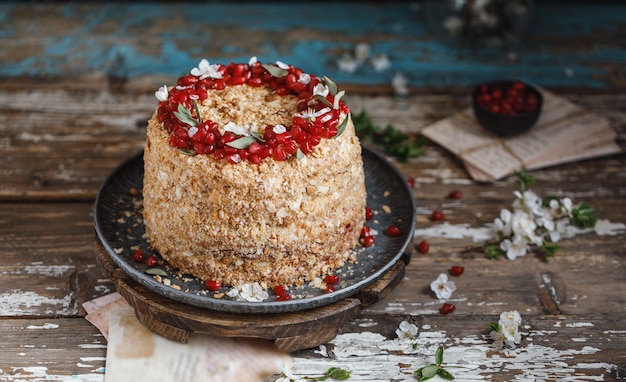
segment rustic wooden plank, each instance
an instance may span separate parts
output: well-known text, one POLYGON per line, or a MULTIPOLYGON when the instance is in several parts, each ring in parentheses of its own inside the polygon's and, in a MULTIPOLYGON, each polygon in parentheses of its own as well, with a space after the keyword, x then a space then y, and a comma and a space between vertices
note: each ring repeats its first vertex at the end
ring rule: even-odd
MULTIPOLYGON (((93 85, 78 91, 64 84, 58 88, 40 88, 36 91, 0 87, 0 156, 0 200, 93 200, 105 177, 124 160, 143 148, 145 137, 145 124, 156 104, 151 88, 147 86, 115 94, 102 86, 93 85), (38 105, 33 111, 31 105, 38 105)), ((469 105, 467 94, 416 94, 406 98, 361 95, 357 93, 347 97, 355 113, 365 109, 377 124, 383 127, 389 124, 406 133, 417 133, 420 129, 469 105)), ((565 165, 536 172, 537 177, 544 184, 559 182, 572 193, 588 197, 603 196, 607 192, 620 195, 619 185, 623 183, 623 154, 598 160, 565 165)), ((414 159, 408 164, 397 164, 406 176, 417 177, 419 198, 438 197, 443 185, 461 185, 476 189, 485 197, 495 190, 510 186, 511 178, 495 183, 487 191, 485 186, 473 183, 460 163, 448 152, 436 145, 428 144, 425 157, 414 159)), ((567 94, 573 101, 609 118, 619 133, 618 142, 626 149, 626 95, 609 96, 591 93, 586 95, 567 94)), ((563 192, 561 188, 550 185, 552 194, 563 192)))
POLYGON ((88 203, 44 204, 6 204, 0 204, 0 254, 0 312, 0 316, 9 317, 69 317, 85 314, 81 303, 115 290, 113 284, 103 276, 96 263, 93 242, 94 235, 92 211, 92 205, 88 203))
POLYGON ((56 381, 73 380, 89 382, 104 381, 105 364, 107 347, 105 338, 97 329, 84 319, 61 318, 49 319, 20 318, 10 319, 0 319, 0 335, 2 342, 0 349, 0 381, 56 381))
POLYGON ((590 4, 537 2, 530 29, 521 41, 496 48, 483 44, 468 45, 456 43, 447 38, 442 28, 447 12, 443 2, 426 2, 361 3, 347 2, 307 3, 297 2, 274 4, 249 3, 244 5, 221 2, 207 4, 196 2, 184 4, 170 2, 126 4, 0 4, 3 25, 0 76, 57 76, 72 78, 96 73, 121 80, 152 74, 177 75, 195 66, 202 57, 215 61, 247 61, 253 54, 265 61, 279 60, 296 64, 309 72, 329 75, 341 83, 389 84, 395 72, 403 72, 412 87, 470 86, 486 79, 520 77, 549 86, 561 85, 625 89, 626 83, 623 71, 626 52, 619 44, 610 44, 606 41, 620 41, 624 27, 624 4, 590 4), (387 54, 393 65, 380 73, 367 63, 352 73, 339 70, 337 63, 342 54, 352 52, 356 43, 370 43, 372 55, 387 54))

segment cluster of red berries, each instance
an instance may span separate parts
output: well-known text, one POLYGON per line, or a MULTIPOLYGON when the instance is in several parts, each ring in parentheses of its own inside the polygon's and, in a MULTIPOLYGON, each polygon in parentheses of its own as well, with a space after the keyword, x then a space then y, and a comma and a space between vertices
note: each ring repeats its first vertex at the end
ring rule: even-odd
POLYGON ((506 87, 491 87, 485 84, 480 87, 476 96, 476 100, 478 104, 485 109, 495 114, 511 115, 515 114, 526 113, 534 110, 539 105, 539 100, 536 95, 528 91, 528 87, 521 81, 516 81, 506 87))
MULTIPOLYGON (((330 108, 326 103, 316 100, 312 93, 315 86, 322 83, 321 79, 313 75, 309 75, 309 82, 299 80, 304 71, 290 65, 281 77, 273 76, 259 61, 251 64, 239 64, 231 63, 226 66, 218 64, 218 71, 223 78, 202 78, 189 74, 178 79, 177 86, 168 91, 168 100, 160 102, 157 113, 158 117, 170 135, 169 145, 198 154, 212 154, 218 159, 225 159, 234 164, 245 160, 257 164, 269 157, 279 161, 284 161, 295 155, 298 149, 305 155, 311 153, 323 138, 337 137, 340 117, 349 113, 349 108, 339 99, 338 108, 330 108), (200 102, 206 98, 209 90, 222 90, 227 86, 244 85, 255 87, 267 86, 275 93, 281 96, 292 95, 298 98, 297 112, 292 118, 292 126, 285 126, 286 132, 275 133, 273 124, 266 126, 262 139, 258 139, 244 148, 239 148, 230 143, 243 137, 228 131, 221 133, 216 122, 210 121, 203 121, 196 126, 198 130, 190 137, 188 124, 182 121, 175 115, 179 105, 184 106, 193 115, 195 111, 194 102, 200 102), (302 117, 303 112, 311 112, 315 117, 302 117), (317 115, 320 111, 328 109, 325 113, 317 115)), ((329 105, 334 105, 335 96, 330 93, 325 97, 329 105)))

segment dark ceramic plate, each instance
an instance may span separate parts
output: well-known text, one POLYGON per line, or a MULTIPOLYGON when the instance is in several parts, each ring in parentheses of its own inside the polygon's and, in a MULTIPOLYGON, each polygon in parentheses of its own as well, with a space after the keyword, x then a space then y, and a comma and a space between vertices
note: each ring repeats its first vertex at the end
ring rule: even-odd
POLYGON ((145 236, 145 228, 142 217, 142 195, 130 189, 141 190, 143 179, 143 153, 139 153, 122 164, 105 180, 96 199, 94 215, 95 229, 99 239, 114 262, 131 278, 152 291, 179 302, 218 311, 237 313, 278 313, 311 309, 335 302, 359 292, 380 278, 402 257, 411 240, 415 225, 415 206, 413 197, 405 178, 384 158, 364 147, 363 155, 367 194, 367 205, 376 211, 375 217, 366 224, 378 233, 375 246, 359 250, 356 264, 349 263, 335 272, 341 280, 334 292, 328 293, 324 290, 308 285, 287 288, 293 298, 286 301, 275 301, 276 297, 270 289, 267 300, 260 302, 235 301, 224 295, 231 288, 225 287, 216 292, 208 291, 201 280, 189 275, 183 275, 165 264, 159 267, 159 272, 164 271, 167 275, 156 277, 145 272, 154 268, 133 260, 133 251, 139 247, 146 257, 151 254, 159 256, 150 246, 145 236), (398 225, 403 233, 397 237, 389 237, 384 233, 390 224, 398 225), (383 205, 388 206, 391 212, 386 214, 383 210, 383 205))

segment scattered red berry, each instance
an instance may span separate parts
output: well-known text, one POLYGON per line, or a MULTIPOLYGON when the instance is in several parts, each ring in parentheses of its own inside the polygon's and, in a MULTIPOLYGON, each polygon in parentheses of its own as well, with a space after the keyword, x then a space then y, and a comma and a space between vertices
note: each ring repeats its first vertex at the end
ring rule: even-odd
POLYGON ((415 183, 415 179, 413 178, 407 178, 407 182, 410 188, 414 188, 415 183))
POLYGON ((276 295, 279 296, 283 294, 285 294, 286 290, 284 286, 280 285, 276 285, 278 286, 274 286, 273 290, 276 295))
POLYGON ((370 236, 362 238, 362 242, 363 246, 368 247, 370 247, 374 245, 375 243, 375 239, 373 236, 370 236))
POLYGON ((366 207, 365 212, 365 216, 366 220, 371 220, 373 218, 374 214, 371 208, 370 207, 366 207))
POLYGON ((422 241, 418 243, 417 248, 418 252, 425 254, 429 251, 429 243, 426 241, 422 241))
POLYGON ((444 303, 440 309, 440 313, 446 315, 454 312, 456 308, 455 305, 448 303, 444 303))
POLYGON ((336 275, 326 275, 324 281, 328 284, 337 284, 339 281, 339 277, 336 275))
POLYGON ((205 287, 209 290, 213 291, 217 291, 221 288, 221 284, 218 282, 214 280, 206 280, 205 283, 205 287))
POLYGON ((291 296, 287 293, 283 293, 279 295, 278 295, 276 299, 276 301, 285 301, 290 300, 291 296))
POLYGON ((156 257, 157 256, 151 255, 146 259, 146 263, 149 267, 153 267, 158 265, 158 261, 156 257))
POLYGON ((134 251, 132 256, 133 256, 134 261, 139 263, 143 262, 144 258, 143 251, 140 249, 138 249, 134 251))
POLYGON ((402 234, 402 230, 398 226, 394 225, 390 225, 387 229, 386 234, 391 237, 396 237, 401 235, 402 234))
POLYGON ((460 276, 464 271, 464 267, 462 266, 452 266, 449 271, 449 273, 453 276, 460 276))
POLYGON ((327 293, 331 293, 335 291, 335 289, 334 285, 330 284, 329 283, 326 287, 325 292, 327 293))
POLYGON ((463 193, 462 192, 458 190, 454 190, 449 193, 447 197, 449 199, 460 199, 463 197, 463 193))
POLYGON ((360 236, 362 238, 370 237, 372 236, 371 229, 369 226, 363 226, 361 231, 360 236))
POLYGON ((433 221, 439 221, 444 220, 445 216, 443 212, 438 210, 437 211, 433 211, 430 218, 433 221))

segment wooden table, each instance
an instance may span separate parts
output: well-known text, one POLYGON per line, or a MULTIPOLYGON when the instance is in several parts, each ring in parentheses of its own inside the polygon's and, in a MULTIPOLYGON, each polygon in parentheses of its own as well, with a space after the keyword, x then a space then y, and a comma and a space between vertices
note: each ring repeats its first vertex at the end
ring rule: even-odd
MULTIPOLYGON (((621 4, 594 5, 549 3, 538 5, 530 33, 521 42, 501 48, 468 47, 443 37, 432 15, 440 14, 428 4, 363 5, 354 3, 269 5, 187 4, 162 3, 126 5, 80 5, 76 4, 0 5, 0 157, 0 381, 104 380, 107 344, 99 331, 84 319, 83 302, 115 291, 110 280, 103 277, 94 256, 93 202, 102 181, 121 162, 143 148, 146 122, 156 104, 153 92, 205 58, 215 62, 242 61, 255 54, 265 61, 284 60, 317 74, 328 74, 350 91, 346 102, 356 110, 365 109, 379 125, 390 124, 410 134, 469 105, 470 86, 486 78, 521 77, 534 81, 608 119, 618 132, 617 144, 626 149, 626 50, 622 44, 626 10, 621 4), (373 53, 389 54, 393 67, 380 73, 366 67, 349 74, 336 69, 336 59, 360 42, 369 43, 373 53), (389 84, 396 70, 408 75, 410 95, 395 98, 389 84)), ((513 261, 487 259, 470 237, 427 236, 430 211, 443 209, 447 222, 459 229, 484 227, 512 202, 517 183, 513 176, 488 184, 473 182, 457 158, 431 142, 422 156, 403 164, 391 158, 405 176, 415 179, 414 195, 418 208, 415 242, 430 241, 428 254, 414 252, 402 283, 385 299, 364 309, 361 315, 345 324, 337 337, 324 346, 295 353, 296 375, 318 375, 331 366, 352 370, 352 380, 412 380, 412 371, 432 361, 437 344, 446 346, 444 362, 466 366, 449 370, 460 380, 617 380, 626 377, 626 246, 623 225, 626 221, 626 156, 622 154, 561 165, 531 172, 538 181, 531 188, 540 195, 568 196, 594 206, 600 217, 614 224, 613 235, 590 232, 561 241, 562 250, 552 257, 531 254, 513 261), (490 323, 506 310, 517 310, 522 314, 524 339, 515 351, 497 352, 488 337, 490 323), (430 294, 429 283, 452 265, 464 265, 466 273, 455 279, 458 289, 451 298, 457 311, 445 316, 439 313, 440 302, 430 294), (420 328, 417 349, 397 343, 395 331, 405 319, 420 328), (463 198, 457 202, 444 199, 451 190, 462 190, 463 198)))

